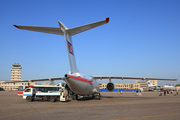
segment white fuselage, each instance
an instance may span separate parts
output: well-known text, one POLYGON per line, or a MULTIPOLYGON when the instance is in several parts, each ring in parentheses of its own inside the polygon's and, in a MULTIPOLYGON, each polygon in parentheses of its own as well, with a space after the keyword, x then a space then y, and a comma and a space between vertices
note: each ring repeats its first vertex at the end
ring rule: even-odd
POLYGON ((176 87, 172 86, 165 85, 164 87, 163 85, 163 90, 176 90, 176 87))
POLYGON ((92 95, 98 92, 99 90, 99 86, 98 82, 90 77, 87 78, 86 76, 82 76, 68 75, 68 76, 65 80, 69 87, 71 91, 75 93, 75 94, 82 95, 92 95))

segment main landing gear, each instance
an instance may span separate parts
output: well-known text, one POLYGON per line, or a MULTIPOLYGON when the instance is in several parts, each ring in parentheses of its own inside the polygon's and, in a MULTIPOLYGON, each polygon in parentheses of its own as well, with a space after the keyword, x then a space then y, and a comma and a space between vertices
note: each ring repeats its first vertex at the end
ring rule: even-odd
POLYGON ((97 94, 92 95, 92 98, 96 100, 100 100, 101 98, 101 97, 100 93, 95 93, 97 94))
POLYGON ((78 100, 78 95, 77 94, 73 94, 72 97, 73 100, 78 100))

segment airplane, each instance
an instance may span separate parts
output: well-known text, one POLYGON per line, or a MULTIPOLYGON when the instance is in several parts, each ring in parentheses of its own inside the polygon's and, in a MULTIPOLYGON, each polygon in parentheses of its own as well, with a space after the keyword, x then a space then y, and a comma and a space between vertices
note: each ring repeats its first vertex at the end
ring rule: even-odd
MULTIPOLYGON (((65 74, 64 77, 56 78, 41 79, 29 80, 23 81, 24 82, 29 82, 42 81, 46 81, 51 80, 49 81, 58 80, 64 80, 66 83, 66 87, 65 85, 66 90, 67 90, 72 93, 72 98, 73 100, 77 100, 78 99, 78 95, 83 96, 92 96, 96 100, 100 100, 101 98, 101 94, 99 90, 99 85, 97 81, 98 79, 102 80, 103 79, 109 79, 109 83, 107 83, 107 90, 111 92, 113 91, 115 87, 113 83, 112 84, 111 79, 131 79, 150 80, 168 80, 173 81, 178 79, 166 79, 150 78, 130 77, 109 76, 88 76, 81 73, 80 72, 77 68, 76 64, 74 51, 73 49, 73 45, 71 37, 72 36, 90 29, 97 27, 101 25, 107 24, 109 22, 109 18, 105 18, 107 19, 95 22, 72 28, 67 28, 62 22, 58 21, 59 27, 49 27, 31 26, 13 25, 15 27, 20 29, 33 31, 37 32, 41 32, 59 35, 64 35, 65 41, 66 50, 68 59, 69 67, 69 73, 65 74)), ((21 81, 19 81, 19 82, 23 82, 21 81)))
POLYGON ((162 90, 162 86, 154 86, 151 82, 150 80, 147 81, 148 87, 149 88, 150 88, 154 90, 160 90, 161 91, 162 90))
POLYGON ((178 89, 174 86, 164 85, 163 88, 163 90, 171 90, 169 91, 173 90, 173 91, 178 89))
POLYGON ((165 85, 161 86, 154 86, 150 81, 149 79, 147 82, 149 88, 153 89, 154 90, 162 90, 160 91, 169 90, 175 90, 178 89, 174 86, 165 85))

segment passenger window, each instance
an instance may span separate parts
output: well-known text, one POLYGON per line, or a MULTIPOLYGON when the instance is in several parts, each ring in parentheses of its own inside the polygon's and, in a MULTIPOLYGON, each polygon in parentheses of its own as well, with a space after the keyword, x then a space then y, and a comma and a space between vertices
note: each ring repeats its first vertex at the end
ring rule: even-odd
POLYGON ((45 92, 48 92, 48 88, 45 88, 45 92))
POLYGON ((52 91, 52 88, 50 87, 49 86, 48 91, 52 91))
POLYGON ((45 92, 45 89, 43 88, 41 88, 41 92, 45 92))

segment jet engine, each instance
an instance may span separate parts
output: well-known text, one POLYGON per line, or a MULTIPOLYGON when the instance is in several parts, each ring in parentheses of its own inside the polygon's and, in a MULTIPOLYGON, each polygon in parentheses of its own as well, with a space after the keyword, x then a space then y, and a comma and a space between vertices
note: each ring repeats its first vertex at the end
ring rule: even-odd
POLYGON ((110 92, 114 91, 115 87, 113 83, 109 82, 111 83, 109 83, 106 85, 106 89, 110 92))

